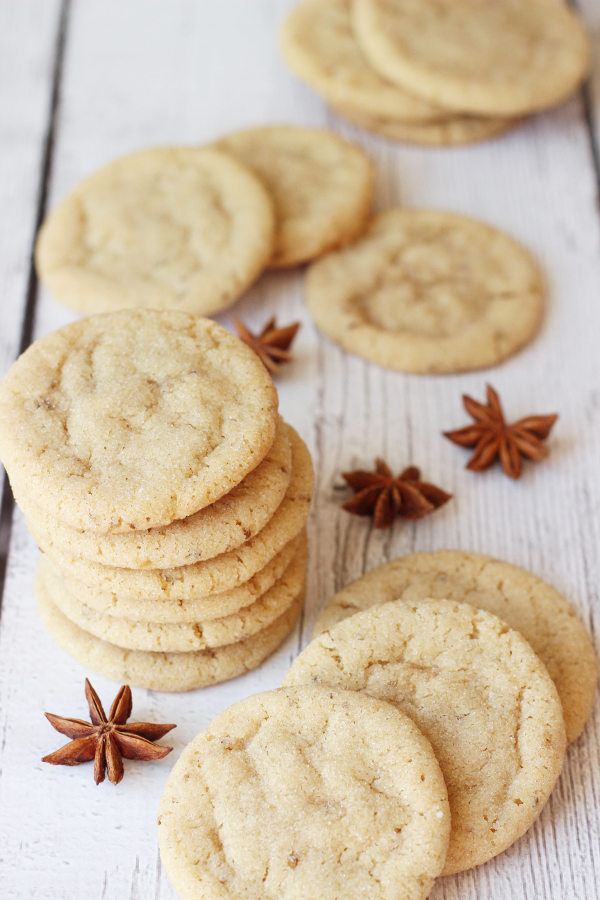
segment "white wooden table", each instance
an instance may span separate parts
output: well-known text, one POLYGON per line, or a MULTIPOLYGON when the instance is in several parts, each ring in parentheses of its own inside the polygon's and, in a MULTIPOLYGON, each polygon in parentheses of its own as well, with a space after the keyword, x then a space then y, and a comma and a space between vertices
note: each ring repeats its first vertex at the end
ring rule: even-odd
MULTIPOLYGON (((503 228, 533 250, 547 275, 550 301, 541 334, 526 350, 493 371, 448 377, 417 377, 388 372, 342 352, 317 333, 302 304, 302 272, 267 274, 234 308, 255 326, 275 312, 284 323, 298 317, 304 323, 296 344, 298 359, 278 381, 282 411, 308 442, 316 463, 317 491, 310 526, 311 547, 308 601, 304 620, 282 649, 257 672, 218 687, 176 696, 134 690, 134 718, 180 723, 171 736, 176 750, 159 764, 128 764, 123 784, 94 786, 91 767, 49 768, 39 758, 62 743, 43 717, 43 710, 83 717, 85 671, 55 646, 36 617, 32 583, 37 550, 6 490, 2 502, 0 577, 3 589, 0 629, 0 895, 3 900, 166 900, 175 896, 160 865, 155 833, 156 806, 167 774, 183 746, 224 707, 248 694, 277 686, 292 659, 307 640, 316 611, 342 585, 385 560, 413 550, 453 547, 495 554, 542 575, 570 598, 598 642, 600 623, 600 471, 600 217, 598 211, 600 176, 594 132, 594 88, 500 140, 466 149, 427 150, 386 143, 346 125, 286 71, 276 52, 276 32, 290 0, 4 0, 0 4, 0 368, 3 373, 26 343, 69 321, 72 317, 39 289, 31 270, 31 252, 37 221, 78 179, 118 154, 153 144, 205 141, 229 129, 274 121, 327 126, 360 143, 377 162, 377 206, 400 204, 439 207, 471 214, 503 228), (488 379, 499 389, 511 416, 559 411, 548 462, 528 467, 520 483, 512 483, 496 469, 480 476, 465 471, 466 453, 440 438, 440 430, 463 425, 462 391, 481 397, 488 379), (396 467, 419 464, 426 478, 453 492, 456 498, 428 519, 381 533, 339 509, 340 470, 370 463, 379 454, 396 467)), ((476 871, 439 881, 431 896, 437 900, 507 900, 514 897, 589 900, 600 897, 600 710, 569 754, 560 782, 536 826, 508 852, 476 871)), ((592 32, 600 27, 600 0, 579 0, 592 32)), ((117 685, 92 675, 103 701, 111 702, 117 685)))

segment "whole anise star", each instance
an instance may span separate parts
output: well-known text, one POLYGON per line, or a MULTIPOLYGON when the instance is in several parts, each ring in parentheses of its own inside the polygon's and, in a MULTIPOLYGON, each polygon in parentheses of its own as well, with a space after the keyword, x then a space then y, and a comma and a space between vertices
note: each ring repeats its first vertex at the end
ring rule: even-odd
POLYGON ((401 517, 411 520, 416 520, 430 513, 447 502, 452 496, 434 485, 420 480, 420 470, 413 466, 405 469, 395 478, 388 466, 382 459, 377 458, 375 471, 358 470, 342 473, 345 480, 355 493, 351 499, 342 504, 342 508, 353 514, 372 517, 375 528, 389 528, 396 517, 401 517))
POLYGON ((288 326, 277 329, 275 317, 271 317, 258 334, 253 334, 240 319, 234 318, 234 325, 241 340, 254 350, 270 373, 275 375, 280 369, 282 364, 290 362, 293 358, 289 348, 300 326, 300 322, 295 322, 288 326))
POLYGON ((119 783, 124 775, 123 758, 144 761, 162 759, 174 748, 154 745, 154 741, 158 740, 176 726, 172 724, 157 724, 137 722, 125 724, 132 712, 132 695, 129 685, 122 686, 117 694, 107 717, 97 694, 87 678, 85 684, 85 694, 89 707, 91 723, 79 719, 67 718, 45 713, 47 719, 56 730, 73 739, 58 750, 44 757, 41 761, 57 765, 77 765, 94 760, 94 778, 96 785, 104 781, 105 773, 113 784, 119 783))
POLYGON ((465 467, 471 470, 482 471, 488 468, 498 458, 506 474, 513 479, 519 478, 522 471, 522 457, 538 462, 546 457, 548 452, 543 442, 548 436, 558 417, 557 414, 527 416, 511 424, 506 423, 502 406, 497 392, 488 384, 486 393, 487 403, 483 404, 464 394, 462 404, 475 421, 473 424, 453 431, 443 432, 444 436, 459 446, 476 448, 465 467))

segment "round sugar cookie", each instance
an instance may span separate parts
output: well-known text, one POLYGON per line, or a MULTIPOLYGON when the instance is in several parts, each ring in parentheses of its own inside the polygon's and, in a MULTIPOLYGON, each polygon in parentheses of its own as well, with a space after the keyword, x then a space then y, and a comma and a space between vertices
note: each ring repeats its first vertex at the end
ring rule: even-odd
POLYGON ((117 159, 82 181, 48 216, 38 236, 35 255, 36 267, 40 279, 59 302, 84 314, 131 308, 171 309, 210 315, 230 305, 260 273, 272 255, 275 222, 271 199, 261 182, 237 160, 212 148, 170 147, 145 150, 117 159))
POLYGON ((191 515, 226 494, 263 460, 273 443, 277 425, 277 395, 271 378, 254 352, 217 323, 185 313, 143 310, 98 315, 66 326, 38 340, 18 358, 0 385, 0 454, 17 494, 32 496, 49 515, 83 531, 124 532, 161 526, 191 515))
POLYGON ((134 602, 144 597, 169 601, 193 601, 197 598, 232 590, 250 579, 270 561, 287 544, 303 530, 309 513, 314 481, 312 461, 304 443, 290 426, 289 433, 292 449, 292 475, 286 495, 272 518, 260 532, 243 545, 217 557, 187 566, 168 569, 151 569, 137 570, 107 566, 73 557, 49 539, 45 541, 32 526, 32 534, 42 550, 48 554, 64 573, 100 592, 117 594, 134 602))
POLYGON ((294 663, 283 681, 286 686, 311 682, 367 693, 394 703, 413 720, 431 742, 447 784, 452 824, 449 848, 443 874, 450 874, 480 865, 504 850, 522 835, 538 816, 560 773, 566 745, 565 730, 560 699, 547 670, 523 637, 495 616, 466 604, 443 600, 425 600, 388 603, 353 615, 313 640, 294 663))
POLYGON ((223 712, 185 748, 169 777, 159 806, 158 831, 161 859, 181 900, 249 900, 307 898, 333 900, 367 897, 371 900, 424 900, 444 863, 450 824, 446 788, 431 747, 409 718, 390 705, 358 693, 308 686, 272 691, 248 697, 223 712))
POLYGON ((187 691, 223 682, 256 668, 282 644, 294 627, 300 614, 304 599, 302 594, 272 625, 245 640, 218 648, 186 653, 149 652, 127 650, 96 637, 71 622, 52 602, 39 578, 36 582, 36 594, 39 613, 49 634, 63 650, 85 667, 115 681, 151 690, 170 692, 187 691))
POLYGON ((291 450, 287 427, 280 418, 274 442, 264 459, 239 484, 217 501, 182 520, 175 521, 165 526, 144 531, 102 535, 93 532, 74 529, 57 521, 52 515, 42 510, 33 498, 17 496, 17 501, 23 510, 33 532, 41 537, 42 542, 53 541, 72 556, 106 565, 129 568, 169 568, 192 564, 227 552, 239 546, 260 531, 274 514, 286 493, 291 475, 291 450))
POLYGON ((427 0, 353 0, 353 23, 358 43, 370 63, 381 75, 427 101, 452 110, 484 115, 520 116, 558 104, 574 91, 582 81, 591 65, 589 40, 579 19, 567 4, 557 0, 427 0))
POLYGON ((452 550, 431 552, 420 552, 400 557, 370 571, 338 592, 320 614, 314 628, 313 637, 332 627, 344 618, 378 604, 396 600, 444 599, 465 602, 496 615, 522 634, 545 665, 556 687, 562 704, 568 742, 572 742, 579 736, 591 712, 595 695, 598 673, 595 650, 584 626, 564 597, 541 579, 521 568, 485 555, 452 550))
POLYGON ((68 579, 69 591, 97 613, 149 624, 171 625, 203 622, 229 616, 253 604, 279 580, 301 548, 306 545, 306 534, 304 530, 300 535, 290 541, 261 569, 251 578, 231 590, 182 600, 161 596, 154 597, 143 595, 136 597, 99 591, 80 581, 74 579, 70 572, 62 573, 54 561, 44 554, 48 564, 63 580, 68 579))
POLYGON ((331 132, 315 129, 287 126, 269 126, 239 131, 219 140, 216 146, 234 155, 258 177, 263 181, 273 198, 276 216, 275 249, 269 265, 279 267, 299 264, 354 240, 365 228, 371 210, 374 176, 372 163, 362 150, 331 132))
POLYGON ((395 141, 426 146, 460 146, 487 140, 503 134, 517 126, 522 119, 467 116, 455 116, 430 122, 410 122, 388 117, 373 115, 367 112, 359 111, 348 105, 333 104, 336 111, 354 125, 395 141))
POLYGON ((448 112, 406 92, 403 88, 382 78, 366 60, 356 40, 352 26, 350 9, 352 0, 304 0, 295 6, 285 21, 281 34, 281 51, 286 62, 297 75, 334 105, 345 105, 373 116, 387 116, 409 122, 427 122, 447 117, 448 112))
POLYGON ((385 367, 413 373, 448 373, 494 366, 529 341, 539 326, 544 304, 544 290, 539 270, 529 253, 507 235, 474 219, 448 212, 431 210, 393 209, 376 216, 364 236, 350 247, 328 255, 311 266, 306 279, 306 301, 318 328, 345 349, 385 367))
POLYGON ((307 553, 305 546, 300 549, 278 581, 251 605, 222 618, 191 623, 164 624, 130 620, 99 612, 86 604, 84 598, 74 594, 67 579, 61 577, 44 556, 39 559, 40 579, 51 600, 70 621, 97 637, 123 648, 143 651, 192 652, 234 643, 249 637, 269 626, 289 608, 304 589, 307 553))

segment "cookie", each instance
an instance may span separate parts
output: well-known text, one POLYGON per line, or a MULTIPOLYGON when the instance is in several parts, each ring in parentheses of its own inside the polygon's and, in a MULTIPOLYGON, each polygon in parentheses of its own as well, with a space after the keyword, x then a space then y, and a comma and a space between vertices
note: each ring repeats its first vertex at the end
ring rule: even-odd
POLYGON ((346 689, 362 691, 394 703, 415 721, 432 745, 447 783, 452 827, 444 874, 458 872, 484 863, 515 842, 537 818, 560 773, 566 745, 565 730, 560 699, 547 670, 522 636, 495 616, 467 604, 444 600, 424 600, 387 603, 353 615, 313 640, 294 663, 283 681, 286 686, 311 682, 346 689))
POLYGON ((46 513, 82 530, 124 532, 161 526, 191 515, 226 494, 260 463, 273 443, 277 424, 277 395, 270 376, 254 352, 217 323, 187 314, 146 310, 120 312, 88 318, 66 326, 36 341, 14 364, 0 386, 0 455, 18 494, 33 496, 46 513))
MULTIPOLYGON (((183 600, 142 595, 135 597, 112 593, 104 593, 74 579, 69 571, 63 576, 68 578, 70 592, 97 613, 152 624, 170 625, 220 619, 253 604, 279 580, 296 555, 306 543, 306 532, 304 531, 286 545, 261 569, 249 580, 228 591, 183 600)), ((62 572, 50 558, 44 555, 48 562, 57 573, 62 572)))
POLYGON ((315 625, 314 637, 348 616, 377 604, 395 600, 445 599, 465 602, 496 615, 522 634, 545 665, 556 687, 562 703, 568 741, 572 742, 579 736, 590 714, 594 700, 598 675, 597 661, 593 646, 585 628, 563 596, 542 580, 523 569, 488 556, 458 551, 418 552, 401 557, 372 570, 337 593, 321 613, 315 625))
POLYGON ((352 246, 323 258, 310 267, 306 281, 306 302, 319 329, 346 349, 385 367, 413 373, 443 373, 463 371, 495 365, 527 343, 538 328, 544 306, 544 291, 539 270, 528 252, 508 236, 480 222, 453 213, 433 210, 393 209, 376 216, 365 235, 352 246))
POLYGON ((281 645, 294 627, 302 609, 303 599, 302 595, 270 626, 245 640, 218 648, 186 653, 147 652, 126 650, 94 636, 75 625, 53 604, 39 579, 36 583, 36 594, 39 613, 49 634, 63 650, 85 667, 115 681, 153 690, 175 692, 191 690, 223 682, 256 668, 281 645))
POLYGON ((410 720, 391 705, 357 693, 306 686, 254 695, 225 710, 186 747, 171 773, 160 802, 158 828, 161 859, 181 900, 292 898, 395 900, 424 900, 443 864, 448 840, 449 818, 445 784, 430 746, 410 720))
POLYGON ((234 155, 265 183, 274 200, 276 219, 275 249, 270 261, 271 266, 291 266, 315 258, 331 249, 353 241, 365 228, 371 210, 374 176, 372 163, 360 149, 330 132, 314 129, 286 126, 272 126, 236 132, 220 140, 216 146, 234 155))
POLYGON ((148 651, 191 652, 231 644, 251 636, 267 627, 284 613, 304 590, 307 552, 305 544, 295 556, 278 581, 251 605, 224 617, 190 623, 161 624, 127 619, 96 611, 85 603, 85 597, 74 594, 68 579, 61 575, 43 555, 39 563, 39 578, 50 599, 67 618, 82 629, 105 641, 127 649, 148 651))
POLYGON ((368 112, 358 111, 351 106, 334 105, 335 110, 354 125, 395 141, 427 146, 459 146, 484 141, 503 134, 517 126, 522 119, 466 116, 455 116, 437 121, 423 122, 407 122, 390 117, 376 116, 368 112))
POLYGON ((352 26, 350 10, 351 0, 304 0, 294 8, 285 21, 281 35, 281 52, 288 65, 298 76, 335 106, 348 106, 371 116, 386 116, 410 122, 427 122, 447 117, 447 111, 431 105, 381 77, 366 60, 356 40, 352 26))
POLYGON ((588 38, 578 18, 568 5, 558 0, 493 0, 438 0, 434 3, 411 0, 353 0, 353 23, 358 43, 370 63, 381 75, 428 102, 453 110, 483 115, 518 116, 544 109, 562 101, 580 85, 590 67, 590 50, 588 38))
POLYGON ((84 180, 49 214, 38 236, 35 255, 38 277, 59 302, 85 315, 128 308, 171 309, 210 315, 230 305, 259 274, 272 255, 275 222, 271 199, 261 182, 235 158, 213 149, 189 147, 168 147, 141 151, 113 161, 84 180))
POLYGON ((23 510, 31 529, 45 543, 53 541, 73 556, 111 566, 130 568, 169 568, 187 565, 225 553, 240 545, 259 532, 272 517, 285 495, 291 476, 291 448, 288 436, 288 428, 280 418, 274 443, 261 463, 226 495, 193 515, 160 528, 117 534, 99 535, 93 532, 77 530, 58 522, 28 497, 17 496, 17 501, 23 510))
POLYGON ((303 530, 310 508, 314 479, 311 457, 304 443, 290 426, 289 434, 292 451, 292 475, 286 495, 272 518, 260 532, 240 547, 214 558, 196 564, 169 569, 155 569, 137 570, 107 566, 77 558, 67 553, 50 539, 45 541, 32 524, 32 534, 40 546, 56 563, 60 569, 74 579, 90 586, 94 591, 117 594, 134 602, 144 597, 169 601, 193 601, 197 598, 232 590, 250 579, 270 561, 287 544, 303 530))

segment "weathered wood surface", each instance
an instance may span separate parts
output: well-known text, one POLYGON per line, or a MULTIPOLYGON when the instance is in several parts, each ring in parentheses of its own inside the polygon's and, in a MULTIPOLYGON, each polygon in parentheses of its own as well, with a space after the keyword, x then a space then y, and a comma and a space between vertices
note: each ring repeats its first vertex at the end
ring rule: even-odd
MULTIPOLYGON (((120 153, 153 144, 204 141, 227 130, 268 121, 328 126, 357 141, 374 157, 378 173, 377 206, 400 204, 446 208, 471 214, 504 228, 534 251, 546 274, 551 299, 539 338, 517 356, 491 372, 439 378, 392 374, 342 352, 317 333, 302 304, 302 272, 267 274, 234 308, 256 326, 274 312, 283 320, 302 319, 296 361, 279 381, 282 412, 309 442, 317 469, 317 493, 310 525, 310 577, 305 620, 286 644, 261 670, 223 686, 179 696, 135 691, 135 717, 178 722, 172 756, 154 765, 129 765, 124 785, 94 787, 89 768, 49 769, 38 760, 61 742, 43 719, 42 710, 83 716, 83 671, 47 638, 34 609, 32 579, 37 551, 17 511, 9 534, 10 505, 5 497, 1 536, 10 540, 0 628, 0 897, 9 899, 68 900, 79 898, 166 900, 175 896, 158 861, 154 814, 167 771, 184 744, 221 709, 242 696, 278 685, 292 658, 307 640, 315 613, 337 588, 379 562, 412 550, 456 547, 495 554, 539 573, 569 597, 599 642, 600 475, 597 456, 600 433, 600 226, 593 135, 597 89, 489 144, 457 150, 425 150, 389 144, 346 125, 286 71, 276 52, 276 28, 293 0, 147 0, 144 4, 114 0, 23 0, 0 3, 0 368, 6 370, 31 326, 37 337, 70 320, 70 316, 30 280, 30 256, 35 224, 46 198, 53 205, 79 178, 120 153), (495 470, 480 478, 464 470, 465 454, 440 438, 439 431, 462 424, 461 392, 482 395, 488 379, 501 391, 510 415, 560 411, 549 460, 514 484, 495 470), (382 534, 339 510, 340 470, 368 462, 382 454, 396 467, 417 463, 428 478, 454 493, 455 499, 432 517, 382 534)), ((536 827, 507 853, 474 872, 440 881, 431 896, 438 900, 508 900, 515 897, 590 900, 600 896, 600 714, 596 714, 569 755, 559 784, 536 827)), ((580 4, 596 34, 600 21, 597 0, 580 4)), ((110 700, 116 686, 95 676, 102 698, 110 700)))

